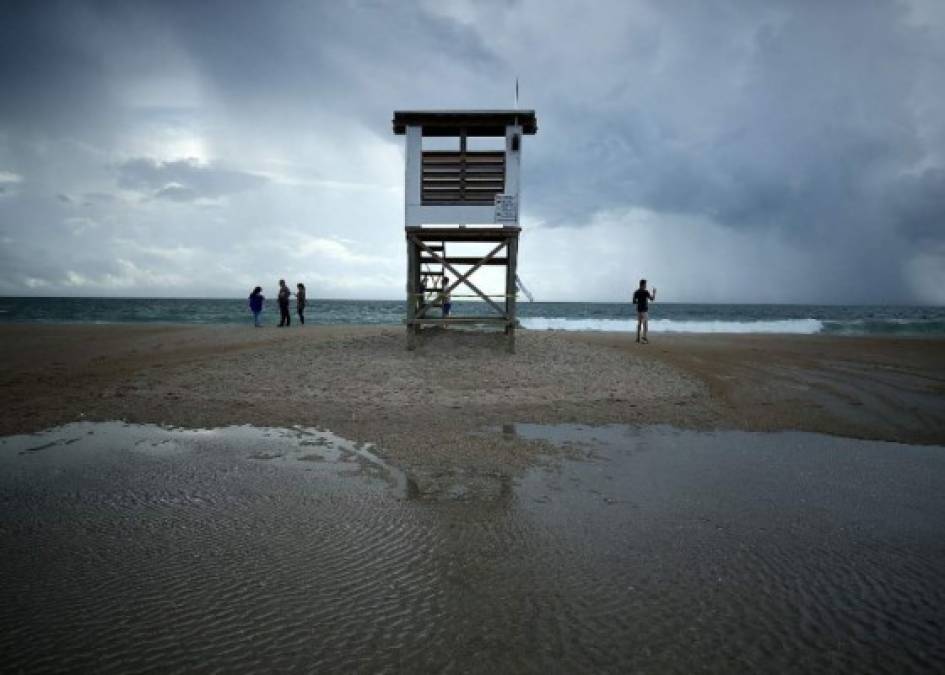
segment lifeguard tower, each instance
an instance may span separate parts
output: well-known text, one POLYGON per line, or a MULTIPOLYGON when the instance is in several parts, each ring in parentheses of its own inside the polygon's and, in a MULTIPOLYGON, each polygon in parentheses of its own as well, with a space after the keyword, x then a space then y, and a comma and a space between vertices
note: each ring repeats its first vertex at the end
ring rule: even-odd
POLYGON ((530 110, 459 110, 455 111, 394 111, 393 133, 406 136, 405 221, 407 252, 407 349, 414 349, 423 327, 452 324, 494 325, 503 329, 508 338, 509 352, 515 352, 517 257, 519 236, 520 178, 522 138, 537 132, 536 112, 530 110), (444 298, 455 297, 454 289, 466 286, 489 310, 487 314, 438 316, 444 298), (485 266, 505 267, 505 290, 503 295, 487 295, 470 278, 485 266), (447 255, 447 245, 492 244, 487 254, 473 256, 447 255), (447 149, 424 149, 424 138, 455 139, 454 147, 447 149), (499 149, 469 149, 469 139, 496 138, 499 149))

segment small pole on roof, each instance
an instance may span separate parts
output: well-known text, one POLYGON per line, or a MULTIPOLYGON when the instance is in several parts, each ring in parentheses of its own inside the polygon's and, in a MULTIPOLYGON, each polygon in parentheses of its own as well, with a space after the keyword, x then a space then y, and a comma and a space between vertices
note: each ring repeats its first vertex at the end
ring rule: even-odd
POLYGON ((516 75, 515 84, 515 109, 518 109, 519 105, 519 79, 516 75))

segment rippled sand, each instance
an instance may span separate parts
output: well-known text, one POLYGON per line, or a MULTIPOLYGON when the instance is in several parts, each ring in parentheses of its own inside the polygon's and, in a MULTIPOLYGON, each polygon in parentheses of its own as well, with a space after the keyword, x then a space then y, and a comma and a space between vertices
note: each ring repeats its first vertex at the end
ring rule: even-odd
POLYGON ((512 449, 527 440, 551 444, 543 462, 517 477, 497 473, 490 489, 466 490, 461 481, 433 495, 418 490, 412 478, 380 460, 373 449, 316 429, 229 428, 197 431, 107 423, 79 423, 38 434, 0 438, 0 546, 0 646, 6 670, 77 670, 101 672, 168 670, 458 671, 899 672, 942 669, 945 658, 945 448, 837 439, 804 433, 704 433, 651 428, 512 425, 481 433, 512 449))

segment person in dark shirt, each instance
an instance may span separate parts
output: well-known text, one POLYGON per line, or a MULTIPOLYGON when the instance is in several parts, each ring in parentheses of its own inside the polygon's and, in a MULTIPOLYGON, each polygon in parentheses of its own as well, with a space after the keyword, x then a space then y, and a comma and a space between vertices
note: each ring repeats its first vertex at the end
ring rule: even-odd
POLYGON ((304 314, 304 310, 306 306, 306 290, 303 283, 297 283, 297 290, 296 294, 297 302, 297 313, 301 324, 305 324, 304 314))
POLYGON ((636 342, 648 343, 647 332, 648 334, 648 302, 656 300, 656 295, 657 289, 654 287, 652 294, 648 292, 646 288, 647 282, 644 278, 639 281, 639 289, 633 294, 633 304, 636 304, 638 321, 637 326, 637 335, 636 342))
POLYGON ((427 282, 427 276, 422 276, 420 280, 420 285, 419 287, 417 308, 420 315, 422 315, 426 304, 427 282))
POLYGON ((448 291, 449 282, 449 278, 443 276, 443 282, 441 295, 442 309, 442 316, 444 319, 449 317, 451 310, 452 303, 451 300, 451 295, 448 291))
POLYGON ((290 326, 291 322, 291 318, 289 310, 289 305, 291 293, 284 280, 280 280, 277 300, 280 311, 280 320, 279 327, 290 326))
POLYGON ((262 294, 262 287, 256 286, 249 297, 249 306, 254 318, 254 324, 257 328, 261 326, 260 319, 260 315, 263 309, 264 302, 265 298, 262 294))

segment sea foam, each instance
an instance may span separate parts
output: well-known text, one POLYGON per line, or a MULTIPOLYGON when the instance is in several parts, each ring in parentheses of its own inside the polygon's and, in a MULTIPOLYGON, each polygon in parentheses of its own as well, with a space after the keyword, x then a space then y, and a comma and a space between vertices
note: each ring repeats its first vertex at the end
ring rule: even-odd
MULTIPOLYGON (((823 331, 824 325, 820 320, 811 318, 798 319, 739 321, 650 319, 649 330, 655 333, 760 333, 783 334, 815 334, 823 331)), ((524 328, 536 330, 598 331, 618 332, 636 332, 636 319, 577 319, 534 317, 523 317, 519 321, 524 328)))

